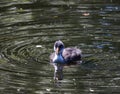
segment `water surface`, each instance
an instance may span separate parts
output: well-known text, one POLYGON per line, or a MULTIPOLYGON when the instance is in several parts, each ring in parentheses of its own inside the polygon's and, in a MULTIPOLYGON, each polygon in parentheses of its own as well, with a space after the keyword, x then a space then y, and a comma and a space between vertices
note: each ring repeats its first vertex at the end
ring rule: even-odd
POLYGON ((105 1, 97 0, 66 0, 60 1, 52 0, 54 1, 46 0, 10 0, 1 0, 0 3, 0 93, 3 94, 119 94, 120 92, 120 35, 120 5, 119 1, 111 0, 103 0, 105 1), (66 47, 71 46, 75 46, 82 49, 83 55, 83 64, 76 66, 65 67, 64 72, 64 79, 56 83, 53 79, 54 68, 49 63, 49 56, 53 51, 53 45, 55 41, 59 39, 63 41, 66 47))

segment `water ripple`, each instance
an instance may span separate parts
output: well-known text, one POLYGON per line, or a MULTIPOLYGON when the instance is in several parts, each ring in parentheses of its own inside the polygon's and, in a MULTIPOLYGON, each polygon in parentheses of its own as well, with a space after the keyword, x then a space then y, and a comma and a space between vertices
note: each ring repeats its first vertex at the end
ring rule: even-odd
POLYGON ((45 93, 58 94, 64 93, 75 94, 84 93, 82 94, 95 93, 104 93, 112 91, 114 93, 119 93, 119 71, 120 67, 119 60, 120 58, 119 53, 120 49, 119 47, 120 43, 119 34, 119 22, 120 24, 119 14, 120 6, 115 2, 109 1, 100 1, 86 0, 78 1, 80 0, 72 1, 60 1, 59 3, 55 1, 41 1, 35 0, 31 2, 30 0, 19 0, 21 1, 12 0, 11 2, 7 1, 1 1, 0 4, 0 39, 0 90, 2 94, 10 92, 11 93, 41 94, 45 93), (80 66, 75 66, 65 67, 64 72, 64 80, 56 82, 52 80, 54 71, 53 67, 49 65, 49 54, 53 52, 53 46, 55 41, 60 39, 64 42, 66 47, 71 46, 75 46, 82 49, 83 53, 83 64, 80 66))

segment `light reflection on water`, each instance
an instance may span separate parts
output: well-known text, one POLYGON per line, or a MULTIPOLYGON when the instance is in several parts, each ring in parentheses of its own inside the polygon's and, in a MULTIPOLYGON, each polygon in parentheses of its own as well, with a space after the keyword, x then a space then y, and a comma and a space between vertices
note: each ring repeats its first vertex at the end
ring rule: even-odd
POLYGON ((30 2, 30 0, 23 1, 25 0, 18 1, 14 0, 10 2, 8 1, 0 1, 0 22, 0 58, 0 93, 3 94, 23 93, 28 94, 42 94, 46 93, 57 94, 55 93, 62 94, 66 93, 71 94, 88 94, 107 93, 111 94, 116 93, 120 93, 119 89, 120 87, 120 76, 119 72, 120 67, 119 60, 120 62, 119 48, 120 44, 119 33, 120 28, 119 27, 120 21, 119 16, 120 7, 117 1, 102 1, 90 0, 88 3, 88 0, 84 1, 85 0, 79 1, 80 0, 72 1, 63 1, 59 2, 53 1, 54 2, 46 1, 42 2, 38 1, 30 2), (82 49, 83 53, 83 64, 79 66, 72 66, 64 68, 64 80, 56 82, 53 79, 54 68, 49 63, 49 56, 52 51, 53 53, 53 46, 54 42, 59 39, 60 39, 64 42, 66 47, 71 46, 76 46, 82 49))

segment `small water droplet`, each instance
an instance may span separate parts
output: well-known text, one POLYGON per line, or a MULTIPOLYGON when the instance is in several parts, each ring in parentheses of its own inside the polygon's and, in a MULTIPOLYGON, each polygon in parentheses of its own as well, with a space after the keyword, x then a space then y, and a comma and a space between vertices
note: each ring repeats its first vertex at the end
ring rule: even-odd
POLYGON ((19 93, 20 89, 20 88, 18 88, 17 90, 19 93))
POLYGON ((117 10, 120 8, 116 7, 114 8, 117 10))
POLYGON ((74 82, 76 79, 73 79, 74 82))
POLYGON ((87 26, 83 26, 84 30, 86 27, 87 26))

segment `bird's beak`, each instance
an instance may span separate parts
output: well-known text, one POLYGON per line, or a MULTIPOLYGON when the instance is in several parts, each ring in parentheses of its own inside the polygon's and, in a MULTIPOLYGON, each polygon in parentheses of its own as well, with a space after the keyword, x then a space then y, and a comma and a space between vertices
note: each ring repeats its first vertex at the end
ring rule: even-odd
POLYGON ((59 52, 59 48, 57 46, 56 50, 56 54, 60 53, 59 52))

